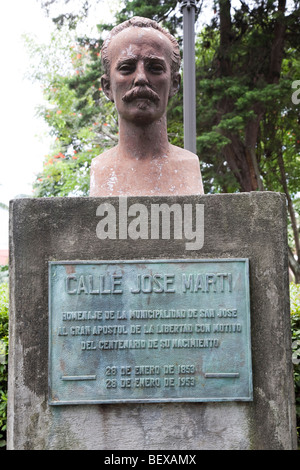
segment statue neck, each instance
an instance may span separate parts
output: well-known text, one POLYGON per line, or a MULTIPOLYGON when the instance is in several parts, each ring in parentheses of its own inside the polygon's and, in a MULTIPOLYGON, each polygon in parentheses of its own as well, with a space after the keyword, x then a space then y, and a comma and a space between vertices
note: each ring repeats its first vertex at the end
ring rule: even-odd
POLYGON ((130 121, 119 120, 119 145, 118 143, 119 154, 123 158, 146 159, 151 159, 167 155, 169 151, 169 145, 167 133, 167 122, 165 114, 161 119, 148 125, 138 126, 130 121))

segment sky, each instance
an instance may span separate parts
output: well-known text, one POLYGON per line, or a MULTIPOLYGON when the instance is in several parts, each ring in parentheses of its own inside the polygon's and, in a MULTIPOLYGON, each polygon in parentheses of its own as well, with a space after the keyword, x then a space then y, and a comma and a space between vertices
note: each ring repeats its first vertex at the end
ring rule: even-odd
MULTIPOLYGON (((33 84, 24 78, 28 61, 21 37, 22 32, 35 32, 42 37, 50 30, 50 22, 42 14, 35 0, 13 0, 2 2, 0 8, 0 34, 2 71, 0 75, 1 105, 1 124, 0 129, 1 141, 0 164, 0 202, 8 205, 9 201, 20 194, 32 195, 32 184, 34 180, 34 175, 42 169, 43 155, 47 153, 48 145, 46 139, 42 140, 37 137, 45 132, 45 126, 42 121, 35 117, 35 106, 42 101, 41 89, 37 84, 33 84)), ((7 229, 8 221, 8 212, 0 208, 0 249, 7 249, 8 241, 7 229)))
MULTIPOLYGON (((48 133, 49 129, 42 119, 36 116, 36 107, 44 102, 40 85, 25 78, 25 74, 28 69, 29 58, 21 34, 26 33, 34 34, 40 42, 47 42, 53 28, 52 20, 46 17, 37 0, 0 0, 0 23, 1 67, 0 81, 1 99, 1 119, 0 132, 1 140, 0 163, 0 202, 8 205, 10 200, 22 194, 32 197, 32 185, 38 172, 42 170, 44 156, 48 153, 51 141, 48 133)), ((0 208, 0 249, 8 249, 8 212, 0 208)), ((105 6, 109 3, 103 0, 90 21, 98 22, 99 17, 110 16, 109 10, 105 12, 105 6)))

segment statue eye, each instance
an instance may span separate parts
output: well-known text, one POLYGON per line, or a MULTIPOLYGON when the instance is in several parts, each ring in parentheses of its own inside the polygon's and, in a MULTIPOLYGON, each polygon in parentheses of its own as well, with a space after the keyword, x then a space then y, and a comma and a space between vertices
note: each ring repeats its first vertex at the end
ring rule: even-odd
POLYGON ((124 74, 129 74, 133 72, 135 67, 134 64, 129 63, 125 63, 121 65, 118 68, 119 71, 124 74))
POLYGON ((162 64, 160 63, 152 63, 150 64, 149 65, 149 70, 150 68, 151 72, 156 73, 162 73, 164 70, 164 68, 162 64))

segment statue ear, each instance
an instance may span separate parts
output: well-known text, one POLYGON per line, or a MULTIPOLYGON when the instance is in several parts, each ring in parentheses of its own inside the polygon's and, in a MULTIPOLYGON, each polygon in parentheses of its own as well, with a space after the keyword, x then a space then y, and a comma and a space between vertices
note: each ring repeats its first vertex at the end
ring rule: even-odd
POLYGON ((114 102, 114 99, 113 101, 110 85, 110 81, 109 77, 106 74, 101 77, 101 84, 103 92, 104 92, 108 99, 114 102))
POLYGON ((178 73, 174 73, 172 77, 172 81, 170 89, 169 98, 173 97, 178 91, 180 87, 181 81, 181 75, 178 71, 178 73))

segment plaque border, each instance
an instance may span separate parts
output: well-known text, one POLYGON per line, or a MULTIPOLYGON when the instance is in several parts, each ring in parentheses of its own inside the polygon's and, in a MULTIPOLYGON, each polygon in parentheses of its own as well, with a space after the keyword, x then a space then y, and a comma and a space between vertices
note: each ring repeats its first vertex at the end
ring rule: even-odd
POLYGON ((48 323, 48 404, 56 406, 67 405, 85 405, 129 403, 178 403, 237 402, 248 402, 253 401, 253 383, 252 362, 251 339, 251 314, 250 295, 249 258, 202 258, 198 259, 182 258, 170 259, 164 258, 158 259, 102 260, 54 260, 48 261, 48 306, 49 310, 48 323), (243 262, 245 267, 244 273, 246 281, 245 286, 245 296, 247 331, 247 348, 249 387, 249 392, 248 396, 242 397, 210 397, 170 398, 142 398, 144 399, 135 398, 95 400, 72 400, 56 401, 51 399, 51 392, 52 372, 51 368, 52 348, 51 334, 52 330, 52 304, 50 292, 51 280, 51 270, 53 265, 67 265, 78 264, 82 265, 95 264, 131 264, 144 263, 148 264, 161 263, 186 263, 190 263, 243 262))

